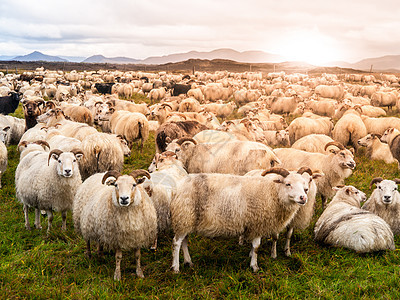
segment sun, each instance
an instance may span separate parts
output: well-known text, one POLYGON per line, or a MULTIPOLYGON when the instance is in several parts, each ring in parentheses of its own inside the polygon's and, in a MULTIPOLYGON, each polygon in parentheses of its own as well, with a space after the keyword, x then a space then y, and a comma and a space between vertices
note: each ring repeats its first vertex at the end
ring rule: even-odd
POLYGON ((322 65, 325 63, 338 60, 339 55, 338 51, 335 47, 333 39, 330 38, 320 33, 316 30, 304 31, 297 31, 289 33, 283 37, 277 47, 277 52, 289 61, 301 61, 316 65, 322 65))

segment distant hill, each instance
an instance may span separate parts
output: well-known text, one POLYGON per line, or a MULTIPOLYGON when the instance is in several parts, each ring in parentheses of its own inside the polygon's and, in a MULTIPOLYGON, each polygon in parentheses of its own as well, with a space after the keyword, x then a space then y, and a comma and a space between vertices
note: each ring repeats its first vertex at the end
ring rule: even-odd
POLYGON ((136 59, 125 57, 117 57, 109 58, 102 55, 96 55, 89 57, 81 62, 86 63, 107 63, 126 64, 132 64, 140 62, 141 61, 136 59))
POLYGON ((65 59, 70 62, 81 62, 86 59, 86 57, 80 56, 64 56, 61 55, 57 56, 63 59, 65 59))
POLYGON ((141 61, 140 63, 147 64, 162 64, 179 62, 184 61, 191 59, 205 59, 209 60, 218 59, 222 59, 231 60, 239 62, 252 63, 270 63, 279 62, 283 61, 283 57, 279 55, 267 53, 262 51, 249 51, 239 52, 235 50, 231 49, 216 49, 216 50, 205 52, 192 51, 185 53, 169 54, 171 55, 149 57, 141 61))
POLYGON ((29 54, 12 58, 12 60, 21 61, 40 61, 59 62, 67 62, 68 60, 61 58, 57 56, 52 56, 44 54, 38 51, 35 51, 29 54))
POLYGON ((16 55, 11 56, 7 55, 0 55, 0 61, 7 61, 12 60, 15 56, 16 55))
POLYGON ((331 62, 325 65, 327 66, 336 66, 344 68, 351 68, 360 70, 369 71, 372 64, 372 71, 376 72, 377 71, 400 71, 400 55, 389 55, 380 57, 373 58, 369 58, 361 60, 355 63, 350 63, 339 61, 341 62, 331 62))

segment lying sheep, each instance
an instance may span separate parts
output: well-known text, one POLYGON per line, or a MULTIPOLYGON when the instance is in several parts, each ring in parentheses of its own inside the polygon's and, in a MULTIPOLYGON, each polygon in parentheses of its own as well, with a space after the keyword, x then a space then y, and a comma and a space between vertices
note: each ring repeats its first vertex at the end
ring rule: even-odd
POLYGON ((330 198, 334 196, 334 192, 331 187, 343 184, 344 179, 350 176, 356 165, 353 154, 351 151, 343 147, 343 145, 337 142, 331 142, 325 145, 325 150, 330 146, 337 146, 330 148, 330 153, 328 154, 304 152, 304 151, 291 148, 282 148, 274 149, 274 152, 281 161, 284 168, 299 168, 303 166, 307 166, 314 170, 320 170, 324 175, 324 177, 317 181, 318 192, 321 196, 322 202, 322 207, 325 207, 327 198, 330 198))
POLYGON ((370 197, 365 203, 362 208, 371 212, 375 214, 385 220, 390 227, 394 235, 400 234, 400 195, 398 191, 398 184, 400 183, 400 179, 388 180, 379 177, 371 180, 370 187, 375 184, 377 188, 373 192, 370 197))
POLYGON ((326 154, 328 153, 325 149, 326 144, 334 141, 332 138, 326 135, 322 134, 310 134, 299 139, 291 146, 292 148, 301 150, 309 152, 314 152, 326 154))
POLYGON ((383 134, 381 138, 381 141, 386 143, 388 144, 393 157, 393 158, 397 160, 399 164, 398 167, 400 171, 400 132, 398 129, 392 128, 388 128, 383 134))
POLYGON ((292 145, 299 139, 310 134, 320 134, 331 135, 333 124, 330 118, 326 117, 311 118, 309 117, 298 117, 292 121, 288 127, 290 142, 292 145))
POLYGON ((397 161, 393 158, 393 157, 392 153, 391 153, 389 145, 380 141, 380 135, 373 134, 369 134, 364 137, 361 139, 357 141, 359 145, 367 148, 366 150, 366 154, 370 159, 375 160, 382 160, 389 164, 395 162, 397 161))
POLYGON ((172 268, 175 273, 179 273, 179 253, 182 245, 184 256, 184 262, 193 265, 188 250, 188 234, 195 233, 208 237, 235 237, 244 236, 245 240, 251 241, 252 247, 250 254, 251 259, 250 266, 254 272, 259 270, 257 262, 257 252, 263 236, 270 236, 280 233, 288 224, 300 207, 307 203, 307 191, 309 182, 303 175, 296 172, 291 173, 284 169, 278 168, 272 168, 263 172, 262 177, 240 176, 221 174, 190 174, 179 182, 176 196, 171 203, 171 211, 172 227, 175 235, 173 241, 173 257, 172 268), (271 173, 275 174, 264 176, 271 173))
POLYGON ((143 178, 138 179, 139 176, 145 176, 150 178, 149 172, 142 170, 135 170, 129 175, 122 175, 118 172, 114 171, 110 171, 106 173, 98 173, 91 176, 79 187, 74 199, 73 212, 73 217, 75 229, 82 235, 87 244, 87 253, 90 257, 90 242, 97 242, 101 248, 104 247, 111 250, 115 250, 116 264, 114 276, 114 280, 120 280, 121 276, 120 265, 122 257, 122 251, 127 251, 134 250, 136 259, 136 273, 138 277, 144 277, 140 263, 140 248, 150 246, 156 237, 157 231, 157 218, 156 211, 149 197, 142 187, 143 178))
POLYGON ((265 140, 266 144, 269 146, 290 146, 289 133, 287 130, 280 130, 278 131, 264 131, 263 133, 265 140))
POLYGON ((333 188, 337 191, 335 196, 329 204, 318 220, 314 228, 315 240, 322 243, 338 247, 344 247, 354 250, 359 253, 371 252, 390 249, 391 250, 395 249, 394 239, 393 234, 388 224, 381 218, 372 213, 360 208, 360 203, 366 200, 365 194, 352 186, 346 186, 341 188, 333 188))
POLYGON ((197 144, 192 138, 182 138, 169 145, 166 149, 177 153, 180 161, 182 161, 188 173, 218 173, 243 175, 252 170, 257 169, 266 169, 280 164, 280 161, 268 146, 257 142, 245 141, 231 141, 220 143, 209 143, 197 144))
POLYGON ((17 198, 24 206, 25 222, 26 229, 30 230, 29 216, 28 215, 29 207, 35 208, 35 227, 41 229, 39 210, 46 210, 48 218, 48 227, 47 232, 49 233, 52 225, 53 217, 53 211, 61 211, 62 217, 62 229, 66 231, 66 221, 67 211, 72 209, 72 202, 77 189, 81 183, 81 177, 79 172, 78 161, 82 158, 83 154, 80 150, 69 152, 63 152, 55 148, 49 153, 38 151, 31 152, 20 161, 15 173, 15 186, 17 198))

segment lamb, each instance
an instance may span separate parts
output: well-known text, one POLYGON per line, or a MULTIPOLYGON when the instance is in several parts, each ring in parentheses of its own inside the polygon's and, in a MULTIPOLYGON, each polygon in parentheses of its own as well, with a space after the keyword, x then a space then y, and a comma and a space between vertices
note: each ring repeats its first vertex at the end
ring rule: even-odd
POLYGON ((373 134, 369 134, 364 137, 361 139, 357 141, 359 145, 367 148, 366 154, 370 159, 375 160, 382 160, 389 164, 397 161, 393 158, 393 157, 392 153, 391 153, 389 145, 380 141, 380 135, 373 134))
POLYGON ((322 206, 325 207, 326 199, 334 196, 334 191, 332 190, 332 186, 341 185, 345 178, 349 177, 356 165, 353 154, 350 150, 346 149, 343 145, 335 141, 325 144, 325 150, 330 146, 337 146, 330 148, 330 154, 312 153, 291 148, 278 148, 273 150, 282 163, 282 167, 289 168, 299 168, 303 166, 307 166, 313 170, 319 170, 325 175, 317 183, 318 192, 321 196, 322 202, 322 206))
POLYGON ((251 260, 250 265, 254 272, 259 270, 257 262, 257 252, 263 236, 271 236, 280 232, 288 225, 301 205, 306 204, 307 198, 308 180, 301 174, 278 168, 271 168, 263 172, 263 176, 272 173, 276 173, 263 177, 240 176, 221 174, 190 174, 179 181, 176 195, 171 202, 171 211, 172 227, 175 235, 173 239, 173 257, 172 268, 175 273, 179 273, 179 253, 182 245, 184 256, 184 262, 192 265, 188 249, 188 234, 195 233, 208 237, 237 237, 242 236, 253 244, 250 253, 251 260))
POLYGON ((307 135, 312 134, 324 134, 329 136, 332 132, 333 124, 330 118, 326 117, 313 118, 307 117, 298 117, 292 121, 288 127, 290 143, 293 144, 299 139, 307 135))
POLYGON ((393 157, 393 158, 397 160, 399 164, 398 167, 400 171, 400 132, 398 129, 392 128, 388 128, 384 133, 381 138, 381 141, 386 143, 388 144, 393 157))
POLYGON ((76 231, 82 235, 87 244, 87 254, 90 258, 90 242, 97 242, 101 248, 104 247, 111 250, 115 250, 116 266, 114 274, 114 280, 119 281, 121 278, 120 264, 122 259, 122 251, 127 251, 134 250, 136 259, 136 273, 138 277, 144 277, 140 262, 141 255, 140 250, 143 247, 148 247, 155 240, 157 233, 157 216, 156 211, 149 197, 142 186, 143 178, 138 179, 139 176, 145 176, 150 178, 149 172, 142 170, 135 170, 129 175, 122 175, 116 171, 109 171, 106 173, 98 173, 91 176, 79 187, 74 199, 73 212, 73 218, 76 231))
POLYGON ((344 247, 354 250, 359 253, 363 253, 384 250, 394 250, 395 247, 393 234, 388 224, 381 218, 372 213, 360 208, 360 203, 366 200, 365 194, 352 186, 345 186, 341 188, 333 188, 337 191, 335 196, 329 204, 318 220, 314 228, 315 240, 322 243, 338 247, 344 247))
MULTIPOLYGON (((284 251, 286 256, 291 256, 290 245, 290 241, 294 230, 303 230, 307 228, 310 224, 314 213, 315 200, 317 191, 315 180, 323 176, 323 174, 316 172, 313 173, 310 168, 304 167, 299 169, 298 173, 306 175, 309 174, 309 185, 308 192, 306 189, 307 197, 307 203, 299 209, 287 227, 287 231, 286 240, 284 251)), ((271 258, 276 258, 277 256, 276 246, 279 235, 273 235, 273 243, 271 253, 271 258)), ((254 170, 249 172, 244 176, 260 176, 264 170, 254 170)))
POLYGON ((4 128, 8 126, 11 128, 7 134, 7 139, 5 140, 5 144, 7 145, 14 144, 12 145, 17 145, 21 139, 21 138, 25 131, 25 120, 23 119, 18 118, 10 116, 5 116, 0 114, 0 129, 4 128))
POLYGON ((326 135, 322 134, 310 134, 299 139, 290 147, 296 149, 297 149, 309 152, 314 152, 326 154, 329 153, 324 149, 326 144, 334 141, 332 138, 326 135))
POLYGON ((26 230, 30 230, 29 216, 28 215, 29 207, 35 208, 35 227, 41 229, 39 210, 46 210, 48 218, 48 227, 47 232, 49 233, 51 229, 53 218, 53 210, 62 212, 62 229, 66 231, 66 221, 67 211, 72 209, 72 201, 78 187, 81 183, 81 177, 79 172, 78 161, 82 158, 83 154, 81 150, 75 150, 71 152, 63 152, 58 149, 54 149, 50 153, 39 151, 32 152, 25 156, 20 162, 15 173, 15 184, 17 199, 24 205, 25 223, 26 230))
POLYGON ((360 116, 360 113, 355 109, 351 109, 346 111, 343 116, 339 119, 334 128, 332 132, 332 136, 335 141, 337 141, 343 145, 346 146, 351 144, 357 151, 358 147, 359 149, 358 140, 367 135, 367 129, 360 116))
POLYGON ((257 142, 245 141, 229 141, 221 143, 209 143, 197 144, 192 138, 182 138, 173 143, 169 144, 166 149, 177 153, 180 161, 182 161, 188 173, 218 173, 242 175, 254 169, 265 169, 279 165, 280 161, 268 146, 257 142))
POLYGON ((394 235, 400 234, 400 195, 398 191, 398 184, 400 183, 400 179, 395 178, 394 180, 385 180, 380 177, 378 177, 371 180, 370 187, 375 184, 377 188, 373 192, 368 200, 364 204, 362 208, 371 212, 375 214, 385 220, 390 227, 394 235))

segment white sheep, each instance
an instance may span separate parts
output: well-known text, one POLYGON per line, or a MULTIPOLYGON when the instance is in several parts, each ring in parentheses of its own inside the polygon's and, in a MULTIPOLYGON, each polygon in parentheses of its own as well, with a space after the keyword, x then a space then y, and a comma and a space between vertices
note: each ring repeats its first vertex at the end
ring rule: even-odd
POLYGON ((313 153, 291 148, 282 148, 274 149, 274 152, 282 163, 282 167, 289 168, 299 168, 303 166, 307 166, 313 170, 320 170, 324 175, 324 177, 317 181, 318 192, 321 196, 322 201, 322 205, 324 208, 327 198, 334 197, 334 192, 331 187, 343 184, 344 179, 350 176, 356 165, 353 153, 338 142, 331 142, 325 145, 325 150, 330 146, 336 146, 330 148, 329 154, 313 153))
POLYGON ((215 130, 204 130, 200 132, 193 136, 193 139, 198 143, 219 143, 228 141, 237 140, 237 139, 235 135, 225 131, 215 130))
POLYGON ((387 222, 391 229, 394 235, 400 234, 400 195, 398 191, 398 184, 400 183, 400 179, 389 180, 385 180, 381 177, 373 178, 370 184, 370 188, 374 183, 377 188, 373 192, 368 200, 364 204, 362 208, 371 212, 377 215, 387 222))
POLYGON ((61 211, 62 217, 62 229, 66 231, 66 221, 67 211, 72 209, 72 202, 78 187, 82 183, 79 171, 78 162, 83 156, 82 152, 79 150, 71 152, 63 152, 57 149, 53 149, 50 153, 39 151, 32 152, 25 156, 20 162, 15 173, 15 186, 17 198, 24 206, 25 222, 26 229, 30 231, 30 226, 28 213, 29 207, 35 208, 35 228, 41 228, 39 210, 46 210, 48 218, 48 227, 47 232, 50 232, 53 219, 53 211, 61 211))
POLYGON ((265 139, 265 143, 269 146, 290 146, 289 133, 287 130, 281 130, 277 131, 271 130, 273 131, 264 131, 263 134, 265 139))
POLYGON ((324 211, 316 223, 314 231, 316 241, 338 247, 343 247, 351 249, 361 253, 384 250, 395 250, 394 237, 389 225, 383 219, 372 213, 360 208, 360 203, 366 200, 365 194, 352 186, 345 186, 341 188, 333 188, 337 191, 335 196, 324 211))
POLYGON ((307 135, 312 134, 320 134, 331 135, 333 124, 330 118, 326 117, 316 117, 318 118, 310 117, 306 117, 302 116, 304 117, 299 117, 293 120, 287 128, 289 132, 290 143, 293 144, 299 139, 307 135))
POLYGON ((326 144, 334 141, 332 138, 326 135, 322 134, 310 134, 299 139, 291 146, 292 148, 301 150, 309 152, 316 152, 326 154, 329 153, 324 149, 326 144))
POLYGON ((1 133, 3 132, 0 132, 0 139, 1 137, 0 144, 0 190, 2 187, 1 178, 5 171, 6 171, 8 162, 8 153, 6 145, 4 143, 3 138, 5 138, 7 137, 2 134, 1 133))
POLYGON ((288 224, 301 206, 307 202, 307 191, 309 181, 301 174, 295 172, 291 173, 284 169, 278 168, 272 168, 263 172, 262 176, 272 173, 276 173, 264 177, 240 176, 221 174, 190 174, 182 179, 178 184, 177 193, 171 203, 171 211, 172 227, 175 235, 173 241, 173 257, 172 268, 175 273, 179 273, 179 253, 182 245, 185 263, 192 264, 188 249, 188 234, 195 233, 208 237, 236 237, 243 236, 245 240, 251 241, 252 247, 250 254, 251 260, 250 265, 254 272, 259 270, 257 263, 257 252, 263 236, 269 236, 280 233, 288 224))
POLYGON ((142 186, 143 178, 138 179, 137 177, 142 176, 150 177, 149 172, 142 170, 135 170, 129 175, 122 175, 116 171, 110 171, 106 173, 98 173, 91 176, 79 187, 74 199, 73 212, 73 217, 75 229, 82 235, 87 244, 87 254, 90 258, 90 242, 97 242, 100 248, 115 250, 116 264, 114 275, 114 280, 121 280, 121 275, 120 265, 122 257, 122 251, 134 250, 136 259, 136 273, 138 277, 144 277, 140 263, 140 248, 147 247, 155 240, 157 232, 157 218, 156 211, 149 197, 142 186))
POLYGON ((373 134, 369 134, 364 137, 358 140, 358 144, 361 146, 366 147, 366 154, 370 159, 375 160, 382 160, 389 164, 390 163, 396 162, 390 150, 390 149, 389 145, 380 141, 380 135, 373 134))

